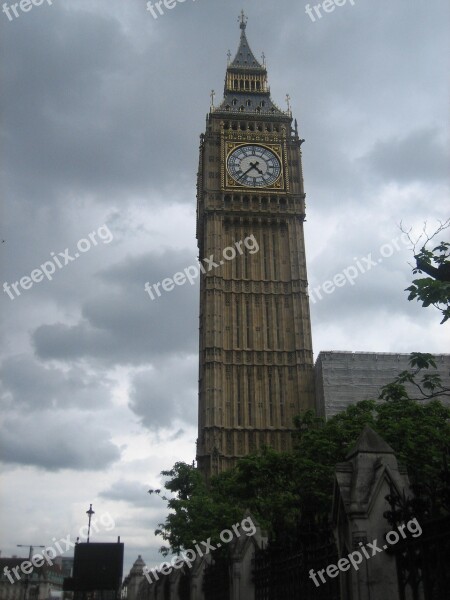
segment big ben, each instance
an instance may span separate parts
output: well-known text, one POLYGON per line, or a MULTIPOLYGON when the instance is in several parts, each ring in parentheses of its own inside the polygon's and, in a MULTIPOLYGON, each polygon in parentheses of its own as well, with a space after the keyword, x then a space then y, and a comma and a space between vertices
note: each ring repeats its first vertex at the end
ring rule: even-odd
POLYGON ((197 450, 198 467, 208 477, 232 467, 238 459, 264 446, 270 446, 279 451, 288 451, 292 446, 293 417, 314 406, 313 358, 304 237, 305 203, 301 156, 301 141, 289 107, 283 111, 273 102, 268 85, 265 60, 258 61, 250 49, 246 34, 247 20, 243 12, 240 18, 241 38, 234 60, 229 54, 223 101, 216 107, 212 101, 205 132, 201 137, 197 192, 197 238, 200 259, 215 256, 217 268, 202 271, 200 287, 200 321, 199 416, 197 450), (219 260, 225 249, 239 244, 243 251, 232 260, 219 260), (256 242, 258 251, 249 252, 241 242, 250 238, 256 242))

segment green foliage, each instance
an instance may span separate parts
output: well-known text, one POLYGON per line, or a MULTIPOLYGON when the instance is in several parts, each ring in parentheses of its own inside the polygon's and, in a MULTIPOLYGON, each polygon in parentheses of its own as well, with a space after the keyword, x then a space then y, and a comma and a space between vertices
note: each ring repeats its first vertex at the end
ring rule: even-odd
POLYGON ((416 266, 413 270, 413 274, 424 272, 431 276, 413 280, 412 285, 404 290, 409 292, 408 300, 412 300, 416 299, 422 302, 422 307, 427 307, 433 305, 441 311, 443 317, 441 324, 447 321, 450 317, 450 243, 446 242, 442 242, 430 251, 424 245, 420 250, 419 254, 415 255, 416 262, 416 266))
POLYGON ((299 496, 294 476, 295 470, 295 457, 290 453, 279 453, 270 448, 262 448, 259 453, 249 455, 241 459, 235 468, 212 479, 210 489, 214 497, 227 498, 232 504, 240 507, 241 513, 248 509, 255 517, 259 524, 270 532, 272 538, 276 539, 281 531, 286 529, 285 524, 294 528, 298 514, 299 496))
POLYGON ((347 410, 333 417, 326 422, 320 418, 315 417, 313 411, 309 411, 295 420, 297 432, 294 436, 294 454, 296 458, 297 470, 296 474, 301 501, 297 508, 302 507, 302 520, 319 524, 327 520, 331 507, 330 502, 331 498, 335 464, 344 460, 346 455, 355 442, 361 431, 366 424, 374 425, 374 413, 376 406, 375 401, 364 401, 347 408, 347 410))
POLYGON ((195 467, 182 462, 177 462, 171 470, 161 472, 163 476, 171 478, 165 482, 165 487, 172 495, 168 497, 162 496, 170 511, 164 523, 160 524, 154 534, 159 535, 170 545, 160 547, 161 554, 166 555, 170 553, 179 554, 182 549, 190 548, 195 540, 204 541, 211 537, 213 542, 219 541, 219 533, 242 519, 241 511, 230 505, 227 499, 213 496, 208 489, 202 475, 195 467))
POLYGON ((384 400, 399 400, 408 398, 408 394, 405 385, 407 383, 414 387, 421 395, 423 399, 430 399, 438 397, 450 397, 450 389, 444 387, 439 373, 421 373, 424 369, 437 368, 435 360, 433 355, 425 353, 411 353, 410 358, 410 362, 411 370, 407 370, 402 372, 390 383, 386 385, 381 389, 380 398, 384 400), (417 378, 420 374, 421 379, 417 378))

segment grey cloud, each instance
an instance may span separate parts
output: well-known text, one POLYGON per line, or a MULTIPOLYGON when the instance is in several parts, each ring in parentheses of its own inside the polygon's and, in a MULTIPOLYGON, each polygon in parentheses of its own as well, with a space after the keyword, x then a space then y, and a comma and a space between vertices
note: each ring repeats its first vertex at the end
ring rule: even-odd
POLYGON ((141 372, 134 377, 130 394, 130 409, 140 417, 142 424, 152 431, 158 431, 165 428, 173 427, 175 422, 181 421, 187 424, 195 424, 197 416, 197 365, 198 359, 195 354, 184 359, 172 359, 163 365, 141 372), (172 384, 176 381, 176 387, 172 384))
POLYGON ((168 251, 158 255, 146 255, 127 259, 121 263, 103 271, 99 276, 108 288, 107 292, 98 295, 83 306, 83 320, 72 326, 63 323, 39 326, 32 336, 37 354, 43 360, 55 359, 64 361, 89 357, 96 360, 124 364, 142 364, 175 353, 184 354, 194 350, 197 340, 197 320, 195 316, 198 304, 198 288, 188 283, 169 292, 163 292, 162 296, 152 301, 144 289, 145 282, 156 283, 195 263, 195 257, 185 251, 168 251))
POLYGON ((110 434, 95 422, 90 420, 86 414, 49 411, 44 410, 33 414, 22 413, 14 417, 7 417, 1 425, 0 446, 2 461, 16 465, 33 466, 49 471, 58 471, 62 469, 70 469, 99 471, 108 467, 120 459, 121 451, 110 439, 110 434))
MULTIPOLYGON (((162 57, 155 37, 144 30, 136 33, 146 42, 144 51, 137 49, 121 27, 120 22, 105 11, 96 13, 80 10, 71 10, 56 5, 46 13, 45 27, 29 27, 30 19, 18 19, 13 27, 4 27, 4 44, 15 49, 4 63, 4 82, 6 93, 3 137, 8 140, 7 168, 8 172, 7 186, 11 193, 36 202, 36 196, 46 196, 47 202, 69 194, 95 194, 98 200, 105 203, 119 197, 123 203, 131 191, 147 194, 158 185, 162 190, 169 184, 174 162, 185 172, 184 158, 194 139, 183 124, 183 117, 177 106, 177 90, 172 88, 180 83, 166 77, 162 64, 172 59, 177 50, 176 44, 166 40, 162 57), (168 136, 179 141, 168 148, 161 141, 168 136), (151 119, 150 115, 170 113, 170 119, 151 119), (15 44, 10 36, 19 36, 20 44, 15 44), (158 61, 147 61, 151 55, 158 55, 158 61)), ((193 159, 189 172, 192 176, 195 163, 193 159)))
POLYGON ((68 371, 63 371, 57 368, 42 365, 26 354, 19 356, 12 356, 4 360, 0 367, 0 377, 4 393, 3 405, 18 408, 29 411, 40 411, 51 407, 56 410, 66 409, 75 406, 84 410, 94 411, 109 405, 109 384, 100 380, 98 374, 90 374, 80 367, 73 367, 68 371))
POLYGON ((378 141, 368 153, 361 160, 362 164, 366 163, 376 176, 385 181, 395 181, 399 183, 410 183, 419 181, 428 182, 445 182, 448 178, 450 157, 448 155, 448 147, 442 142, 438 129, 424 129, 409 132, 407 136, 392 137, 383 141, 378 141))
POLYGON ((149 495, 148 492, 149 486, 142 482, 133 480, 124 480, 122 479, 115 482, 107 489, 100 492, 100 496, 103 498, 115 501, 122 501, 137 507, 148 508, 154 505, 161 509, 161 500, 155 495, 149 495))

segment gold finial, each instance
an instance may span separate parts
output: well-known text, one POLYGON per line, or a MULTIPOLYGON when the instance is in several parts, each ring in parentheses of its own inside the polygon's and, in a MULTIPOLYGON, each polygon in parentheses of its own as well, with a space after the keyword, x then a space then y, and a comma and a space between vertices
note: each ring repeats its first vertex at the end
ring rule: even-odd
POLYGON ((228 66, 230 65, 231 61, 231 59, 232 55, 230 50, 228 50, 227 55, 227 62, 228 66))
POLYGON ((266 66, 266 57, 264 51, 261 56, 263 64, 263 66, 266 66))
POLYGON ((244 12, 244 10, 242 10, 240 15, 238 19, 238 22, 240 22, 240 28, 245 31, 248 20, 248 19, 244 12))
POLYGON ((210 99, 211 97, 211 109, 214 109, 214 103, 215 91, 213 90, 211 90, 210 99))

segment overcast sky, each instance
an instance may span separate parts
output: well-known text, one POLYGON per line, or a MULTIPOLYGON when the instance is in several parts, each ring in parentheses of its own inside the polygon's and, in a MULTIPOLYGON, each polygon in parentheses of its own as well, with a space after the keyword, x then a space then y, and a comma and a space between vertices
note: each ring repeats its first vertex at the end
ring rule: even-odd
POLYGON ((405 290, 411 279, 411 252, 400 239, 399 222, 418 231, 427 219, 430 229, 448 216, 448 138, 449 6, 447 0, 354 0, 314 21, 306 14, 304 0, 187 0, 154 20, 144 0, 55 0, 18 15, 0 13, 2 53, 2 156, 1 283, 15 283, 55 257, 64 265, 42 281, 26 280, 20 295, 2 292, 1 399, 1 548, 4 557, 18 552, 16 544, 52 544, 52 538, 76 537, 91 501, 98 516, 109 512, 117 527, 94 534, 92 541, 114 541, 119 534, 126 545, 126 571, 140 552, 150 567, 162 562, 154 529, 165 517, 164 503, 145 491, 163 485, 159 473, 181 459, 190 463, 196 454, 198 286, 184 285, 153 302, 144 291, 144 282, 155 283, 196 262, 195 198, 199 135, 203 132, 213 87, 221 98, 228 49, 235 53, 239 38, 237 17, 243 6, 249 17, 247 35, 256 57, 265 51, 273 100, 283 107, 288 92, 301 133, 307 201, 306 243, 310 285, 313 289, 352 266, 374 264, 369 270, 312 304, 314 351, 333 350, 448 352, 447 335, 437 312, 407 301, 405 290), (73 261, 62 257, 76 254, 78 240, 85 251, 93 231, 97 243, 73 261))

